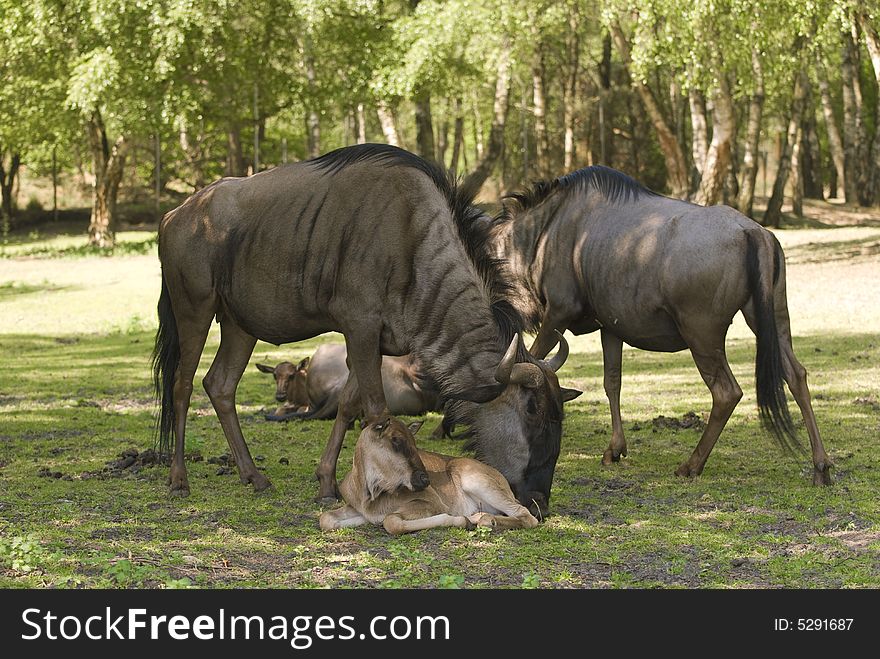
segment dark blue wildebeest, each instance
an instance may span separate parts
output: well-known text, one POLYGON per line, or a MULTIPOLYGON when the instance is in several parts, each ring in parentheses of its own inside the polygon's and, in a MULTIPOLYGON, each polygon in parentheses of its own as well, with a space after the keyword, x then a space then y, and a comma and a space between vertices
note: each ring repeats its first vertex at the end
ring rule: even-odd
POLYGON ((756 375, 757 398, 762 418, 783 446, 798 446, 782 385, 786 381, 803 415, 812 450, 815 485, 829 485, 831 464, 823 447, 811 404, 805 370, 793 354, 787 301, 784 253, 774 235, 737 211, 725 206, 705 207, 657 195, 621 172, 596 165, 535 186, 516 196, 494 223, 492 240, 497 253, 507 258, 519 291, 520 310, 539 331, 531 350, 535 357, 545 356, 555 343, 556 332, 568 329, 577 335, 600 330, 604 361, 604 382, 612 417, 612 437, 602 463, 609 464, 627 453, 619 407, 623 343, 645 350, 671 352, 688 349, 713 398, 709 420, 694 453, 675 472, 682 476, 699 476, 712 449, 742 395, 725 355, 725 336, 735 314, 740 310, 757 338, 756 375))
POLYGON ((255 467, 244 440, 235 407, 235 391, 258 339, 277 344, 300 341, 332 330, 344 334, 351 374, 340 395, 337 417, 317 471, 320 500, 337 499, 336 463, 346 430, 356 415, 382 416, 387 407, 380 374, 381 356, 413 353, 446 399, 459 399, 460 420, 469 424, 478 456, 505 475, 519 501, 545 511, 560 445, 563 401, 579 393, 561 388, 555 374, 568 354, 564 342, 552 360, 532 358, 521 342, 522 321, 507 299, 504 272, 486 249, 485 225, 470 200, 444 172, 414 155, 394 147, 368 144, 341 149, 312 160, 278 167, 247 178, 224 178, 201 190, 163 218, 158 232, 162 279, 154 364, 155 381, 161 401, 159 444, 167 449, 175 436, 170 482, 172 493, 188 494, 189 488, 183 456, 186 420, 195 372, 213 318, 218 318, 222 334, 218 352, 203 382, 228 441, 242 480, 260 490, 270 486, 267 477, 255 467))

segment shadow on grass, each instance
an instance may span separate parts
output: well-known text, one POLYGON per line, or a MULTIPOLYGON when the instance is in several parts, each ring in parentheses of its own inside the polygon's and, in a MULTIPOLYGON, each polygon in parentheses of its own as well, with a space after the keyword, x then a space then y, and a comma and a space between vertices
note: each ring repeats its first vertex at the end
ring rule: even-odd
POLYGON ((15 298, 26 295, 45 292, 54 292, 80 289, 82 287, 66 286, 60 286, 44 280, 42 284, 37 285, 20 282, 12 282, 0 283, 0 301, 15 298))

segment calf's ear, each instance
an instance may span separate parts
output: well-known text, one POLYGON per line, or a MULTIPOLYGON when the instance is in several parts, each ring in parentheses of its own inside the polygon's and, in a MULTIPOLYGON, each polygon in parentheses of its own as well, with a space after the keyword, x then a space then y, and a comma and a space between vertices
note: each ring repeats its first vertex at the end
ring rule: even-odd
POLYGON ((417 434, 419 430, 422 426, 425 420, 413 422, 407 425, 409 430, 413 435, 417 434))
POLYGON ((568 402, 580 396, 583 392, 578 390, 561 387, 562 398, 563 402, 568 402))
POLYGON ((274 374, 274 367, 272 367, 262 364, 257 363, 256 366, 258 370, 264 373, 274 374))
POLYGON ((296 370, 303 370, 308 368, 310 363, 310 357, 306 357, 299 362, 296 368, 296 370))

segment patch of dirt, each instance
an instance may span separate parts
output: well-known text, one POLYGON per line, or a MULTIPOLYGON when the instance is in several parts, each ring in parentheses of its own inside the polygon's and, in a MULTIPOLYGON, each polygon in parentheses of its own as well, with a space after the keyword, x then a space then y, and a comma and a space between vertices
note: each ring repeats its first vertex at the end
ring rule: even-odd
POLYGON ((705 427, 705 422, 694 411, 689 411, 679 419, 668 417, 661 415, 652 419, 651 423, 653 431, 671 429, 675 431, 685 429, 690 429, 703 430, 705 427))
POLYGON ((869 396, 865 397, 857 397, 853 402, 854 405, 864 406, 868 406, 874 411, 880 411, 880 402, 873 396, 869 396))
MULTIPOLYGON (((132 447, 121 452, 117 458, 107 462, 105 467, 100 470, 83 472, 78 476, 79 480, 116 478, 128 475, 136 475, 143 470, 158 465, 170 466, 170 456, 161 457, 152 447, 140 452, 132 447)), ((204 459, 198 450, 185 454, 185 459, 190 462, 199 462, 204 459)))
POLYGON ((880 532, 876 531, 852 530, 846 531, 838 531, 826 534, 827 536, 836 538, 842 542, 848 548, 858 553, 863 553, 873 551, 869 547, 870 545, 880 543, 880 532))

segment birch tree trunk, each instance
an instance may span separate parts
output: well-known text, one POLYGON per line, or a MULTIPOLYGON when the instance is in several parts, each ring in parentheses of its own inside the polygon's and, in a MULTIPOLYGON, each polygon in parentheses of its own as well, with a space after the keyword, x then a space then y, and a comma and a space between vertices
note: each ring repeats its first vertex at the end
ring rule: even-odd
POLYGON ((692 130, 692 157, 694 166, 700 178, 703 174, 705 161, 708 150, 708 125, 705 100, 702 93, 692 87, 688 92, 692 130))
POLYGON ((712 140, 706 155, 699 189, 695 199, 695 203, 708 206, 717 204, 721 198, 724 188, 724 184, 731 161, 731 143, 736 131, 733 103, 726 76, 718 63, 715 72, 718 83, 713 93, 713 125, 712 140))
POLYGON ((802 159, 802 129, 798 128, 795 138, 791 156, 791 163, 790 176, 792 196, 792 211, 795 216, 799 217, 803 217, 803 203, 804 189, 802 159))
POLYGON ((489 176, 497 163, 503 157, 504 149, 504 131, 508 110, 508 104, 511 82, 510 45, 506 40, 499 56, 493 108, 493 118, 488 143, 481 158, 474 169, 465 179, 463 185, 466 190, 478 191, 489 176))
POLYGON ((461 97, 457 97, 454 102, 455 115, 454 126, 453 144, 450 168, 453 176, 457 175, 458 169, 458 162, 462 153, 464 136, 464 117, 461 97))
POLYGON ((549 175, 550 168, 549 161, 549 148, 546 123, 546 105, 544 57, 542 45, 538 44, 534 56, 532 67, 533 89, 533 105, 534 125, 536 144, 537 166, 540 177, 545 177, 549 175))
POLYGON ((563 166, 565 172, 570 172, 574 168, 575 145, 576 93, 578 76, 580 44, 579 35, 579 15, 576 9, 572 8, 569 17, 569 30, 567 48, 567 68, 563 90, 564 159, 563 166))
POLYGON ((2 215, 2 233, 4 236, 8 234, 11 227, 13 212, 13 189, 19 170, 21 162, 20 154, 16 152, 10 153, 9 167, 7 172, 3 161, 4 151, 0 148, 0 197, 2 197, 2 206, 0 206, 0 215, 2 215))
MULTIPOLYGON (((683 199, 687 198, 689 189, 686 161, 682 150, 652 90, 642 81, 630 76, 632 86, 639 95, 657 134, 659 144, 664 157, 667 173, 667 183, 671 191, 672 196, 683 199)), ((628 69, 631 65, 631 53, 629 44, 618 22, 614 22, 610 27, 612 37, 621 55, 623 62, 628 69)))
POLYGON ((382 100, 377 103, 377 114, 383 134, 387 143, 394 146, 401 146, 401 141, 397 129, 393 111, 386 101, 382 100))
POLYGON ((843 85, 844 126, 843 137, 845 176, 844 190, 846 203, 859 204, 859 187, 860 171, 864 169, 861 155, 863 151, 864 133, 861 117, 861 93, 858 74, 856 46, 849 32, 842 32, 843 52, 841 67, 841 74, 843 85))
MULTIPOLYGON (((880 99, 878 99, 875 106, 875 133, 870 149, 870 175, 871 199, 874 204, 880 202, 880 99)), ((860 19, 878 91, 880 91, 880 36, 877 25, 872 23, 867 13, 862 13, 860 19)))
POLYGON ((799 70, 796 76, 792 98, 792 109, 787 131, 780 147, 779 165, 772 193, 764 218, 763 225, 779 228, 781 217, 781 208, 783 203, 785 187, 791 170, 793 149, 798 135, 805 98, 806 75, 803 70, 799 70))
POLYGON ((815 68, 820 96, 821 104, 827 132, 829 149, 836 174, 836 185, 829 190, 829 197, 841 198, 840 192, 845 190, 846 173, 844 148, 833 107, 825 62, 819 57, 815 68))
POLYGON ((430 161, 436 160, 430 97, 429 93, 424 92, 415 99, 415 111, 417 138, 416 143, 418 155, 430 161))
POLYGON ((742 181, 737 201, 737 207, 739 211, 749 217, 753 217, 753 205, 758 165, 761 129, 765 92, 762 61, 758 49, 752 49, 752 61, 753 81, 755 86, 749 102, 749 111, 743 162, 742 181))
POLYGON ((110 249, 114 245, 117 220, 116 208, 118 191, 123 175, 127 143, 124 136, 119 136, 114 143, 110 145, 100 112, 94 111, 86 125, 88 141, 92 155, 95 181, 92 208, 88 230, 88 244, 110 249))

